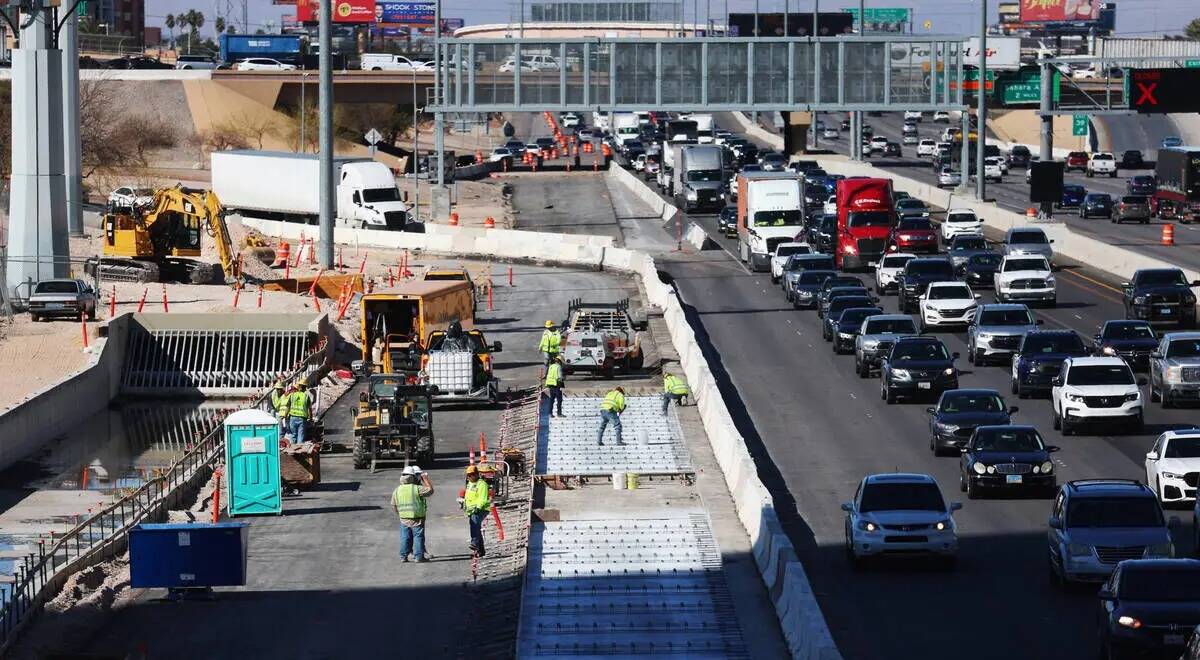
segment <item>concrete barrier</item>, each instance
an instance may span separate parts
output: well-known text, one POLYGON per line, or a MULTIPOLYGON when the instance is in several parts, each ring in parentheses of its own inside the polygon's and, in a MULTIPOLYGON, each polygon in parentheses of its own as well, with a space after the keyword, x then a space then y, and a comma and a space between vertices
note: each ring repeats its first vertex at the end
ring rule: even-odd
POLYGON ((624 168, 614 164, 605 172, 611 181, 621 189, 626 191, 629 195, 638 199, 653 209, 655 214, 659 216, 664 224, 675 221, 681 212, 677 207, 665 200, 646 182, 624 168))
POLYGON ((784 141, 782 136, 771 132, 753 122, 741 112, 731 112, 729 114, 738 126, 737 130, 765 143, 772 148, 778 150, 782 151, 784 147, 784 141))

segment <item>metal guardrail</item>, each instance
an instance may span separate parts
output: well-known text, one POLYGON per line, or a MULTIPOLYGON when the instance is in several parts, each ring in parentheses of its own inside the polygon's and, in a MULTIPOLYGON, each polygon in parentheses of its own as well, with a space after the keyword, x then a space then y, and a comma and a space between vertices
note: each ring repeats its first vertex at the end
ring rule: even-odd
MULTIPOLYGON (((189 489, 200 485, 208 476, 208 469, 223 453, 223 426, 218 425, 168 468, 128 495, 102 509, 48 545, 39 540, 37 553, 30 553, 15 565, 13 580, 0 608, 0 657, 5 656, 32 619, 63 587, 70 575, 117 555, 127 545, 129 529, 144 522, 161 519, 186 496, 189 489)), ((287 384, 308 376, 324 365, 327 352, 325 345, 321 345, 296 365, 295 369, 283 379, 287 384)), ((268 391, 252 401, 250 407, 269 410, 268 391)))

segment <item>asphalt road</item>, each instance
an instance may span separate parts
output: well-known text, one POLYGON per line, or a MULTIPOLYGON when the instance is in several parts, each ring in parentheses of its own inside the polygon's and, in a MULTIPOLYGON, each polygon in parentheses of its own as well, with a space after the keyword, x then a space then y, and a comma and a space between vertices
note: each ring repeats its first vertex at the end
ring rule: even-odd
MULTIPOLYGON (((1176 223, 1175 247, 1161 246, 1162 221, 1154 219, 1148 225, 1114 224, 1103 218, 1080 219, 1074 210, 1060 210, 1055 214, 1075 230, 1088 234, 1109 244, 1122 246, 1193 269, 1200 269, 1200 225, 1184 225, 1176 223)), ((1141 149, 1149 161, 1153 159, 1162 137, 1181 134, 1169 116, 1112 116, 1102 119, 1116 154, 1125 149, 1141 149)), ((1001 184, 989 183, 986 189, 987 195, 1003 208, 1020 212, 1031 206, 1028 187, 1024 179, 1024 171, 1011 170, 1001 184)), ((902 145, 902 158, 869 158, 869 162, 892 172, 928 183, 935 183, 935 177, 928 159, 915 157, 916 145, 902 145)), ((1067 173, 1064 182, 1082 185, 1090 192, 1104 192, 1117 196, 1125 193, 1127 177, 1139 174, 1154 174, 1152 169, 1134 171, 1120 170, 1117 178, 1087 178, 1080 172, 1067 173)), ((865 117, 864 121, 874 132, 898 143, 902 140, 902 114, 889 113, 878 117, 865 117)), ((929 138, 936 140, 947 124, 933 123, 927 118, 918 125, 920 139, 929 138)), ((820 146, 847 154, 849 140, 844 133, 838 140, 821 140, 820 146)), ((826 124, 840 122, 841 115, 828 113, 822 116, 826 124)))
MULTIPOLYGON (((844 557, 841 502, 850 500, 861 477, 874 472, 911 471, 934 475, 948 499, 966 499, 957 489, 958 460, 932 456, 924 401, 889 406, 880 400, 878 378, 859 379, 853 370, 853 356, 835 356, 821 337, 816 313, 792 310, 767 274, 750 274, 731 258, 713 263, 673 263, 667 265, 700 333, 709 343, 706 350, 732 410, 746 412, 738 419, 797 547, 839 647, 847 658, 917 657, 1034 658, 1082 658, 1096 655, 1094 586, 1060 590, 1047 576, 1046 524, 1051 501, 1037 498, 997 498, 968 502, 958 516, 961 550, 960 569, 950 574, 917 564, 854 572, 844 557)), ((1137 435, 1085 435, 1064 437, 1052 429, 1052 413, 1047 399, 1019 401, 1009 393, 1008 366, 974 367, 962 359, 961 387, 994 387, 1021 409, 1015 421, 1036 425, 1049 443, 1063 448, 1055 457, 1060 481, 1096 477, 1144 478, 1143 455, 1163 429, 1195 425, 1196 411, 1148 408, 1144 433, 1137 435)), ((1063 271, 1059 278, 1059 307, 1035 312, 1051 328, 1071 328, 1088 338, 1102 321, 1122 316, 1118 293, 1092 273, 1063 271)), ((1185 520, 1176 535, 1179 553, 1191 552, 1189 511, 1171 512, 1185 520)), ((963 332, 938 333, 952 351, 966 354, 963 332)), ((692 217, 716 237, 713 218, 692 217)), ((881 303, 889 312, 897 309, 894 296, 881 303)), ((732 251, 734 241, 717 238, 722 247, 732 251)))

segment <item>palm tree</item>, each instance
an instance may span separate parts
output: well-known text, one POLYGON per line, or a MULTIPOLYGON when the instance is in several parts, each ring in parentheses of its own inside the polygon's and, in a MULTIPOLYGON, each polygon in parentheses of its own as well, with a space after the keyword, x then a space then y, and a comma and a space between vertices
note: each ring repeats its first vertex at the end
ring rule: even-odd
POLYGON ((170 32, 170 39, 173 48, 174 42, 174 29, 176 26, 176 19, 175 15, 170 13, 166 15, 164 21, 165 25, 170 32))
POLYGON ((214 23, 215 31, 218 36, 224 32, 226 25, 224 17, 216 16, 214 23))

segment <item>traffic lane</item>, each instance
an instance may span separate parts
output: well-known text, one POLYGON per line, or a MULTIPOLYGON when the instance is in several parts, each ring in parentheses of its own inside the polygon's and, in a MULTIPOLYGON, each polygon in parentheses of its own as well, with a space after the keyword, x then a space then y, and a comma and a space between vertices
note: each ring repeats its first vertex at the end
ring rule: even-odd
POLYGON ((1101 125, 1108 141, 1107 149, 1119 155, 1122 151, 1132 149, 1141 150, 1148 159, 1153 160, 1155 151, 1160 147, 1162 138, 1181 135, 1178 128, 1168 115, 1134 114, 1136 115, 1094 115, 1091 121, 1101 125))
MULTIPOLYGON (((852 358, 834 355, 820 338, 816 315, 789 311, 766 275, 713 278, 691 266, 670 267, 686 303, 693 307, 719 357, 714 372, 727 372, 732 385, 745 408, 790 497, 777 500, 843 656, 850 658, 911 657, 960 657, 963 648, 977 648, 980 639, 989 639, 986 657, 1082 657, 1091 644, 1092 614, 1086 595, 1053 590, 1045 578, 1045 524, 1050 505, 1046 500, 1029 499, 970 502, 958 516, 962 541, 962 566, 954 573, 931 572, 924 566, 858 573, 850 570, 843 554, 844 519, 838 503, 851 499, 859 479, 869 473, 901 470, 933 474, 949 499, 958 499, 954 459, 936 459, 929 453, 925 404, 888 406, 879 401, 877 380, 859 380, 851 370, 852 358), (1033 602, 1055 615, 1022 622, 1033 602), (913 635, 912 631, 943 622, 937 635, 913 635), (1015 623, 1029 635, 1011 635, 1015 623), (964 604, 972 614, 964 619, 964 604)), ((964 385, 1003 386, 998 372, 975 378, 964 376, 964 385)))
MULTIPOLYGON (((694 305, 719 358, 754 425, 750 437, 760 438, 804 521, 791 520, 787 528, 802 548, 822 604, 847 657, 937 656, 930 648, 896 646, 908 626, 955 613, 941 610, 944 601, 977 603, 976 597, 1001 593, 1019 583, 1023 595, 1031 578, 1036 597, 1051 611, 1065 612, 1067 626, 1047 619, 1050 629, 1035 636, 1045 638, 1034 657, 1080 657, 1095 644, 1090 623, 1094 604, 1087 588, 1061 593, 1045 584, 1045 526, 1049 501, 1024 499, 972 502, 959 514, 963 567, 958 580, 931 576, 914 586, 911 572, 883 573, 884 584, 849 574, 840 550, 844 520, 837 503, 850 498, 859 479, 870 471, 911 470, 934 474, 949 498, 954 496, 959 471, 955 459, 934 459, 928 449, 927 404, 887 406, 878 400, 878 379, 860 380, 852 372, 853 357, 834 356, 826 343, 816 337, 821 326, 813 313, 788 311, 778 288, 765 273, 705 281, 700 276, 674 272, 686 301, 694 305), (854 621, 887 621, 897 638, 883 638, 878 647, 864 637, 878 636, 878 629, 859 630, 854 621), (789 346, 784 356, 761 351, 762 346, 789 346), (922 613, 895 621, 896 612, 913 607, 922 613), (862 612, 864 602, 873 603, 879 611, 862 612), (777 395, 781 387, 792 395, 789 401, 777 395), (754 320, 751 328, 741 325, 741 319, 754 320), (819 379, 796 376, 819 373, 819 379)), ((1021 408, 1015 420, 1037 426, 1048 442, 1064 448, 1056 457, 1061 480, 1100 476, 1144 479, 1143 455, 1161 429, 1190 425, 1195 413, 1148 409, 1146 430, 1138 436, 1063 436, 1052 430, 1052 414, 1048 400, 1010 400, 1021 408)), ((1066 272, 1060 279, 1060 307, 1035 312, 1050 327, 1069 327, 1087 338, 1104 319, 1121 317, 1120 298, 1101 281, 1071 280, 1066 272)), ((974 635, 991 635, 1014 622, 1011 613, 1028 606, 1017 596, 979 611, 981 624, 956 633, 968 644, 974 635)), ((963 387, 993 387, 1010 399, 1008 366, 975 368, 961 360, 963 387)), ((967 354, 963 332, 937 333, 952 351, 967 354)), ((1178 547, 1187 552, 1189 533, 1181 529, 1178 547)), ((897 307, 892 296, 882 302, 889 312, 897 307)), ((1020 650, 1000 647, 997 658, 1020 650)), ((708 218, 697 219, 715 236, 708 218)), ((728 249, 733 240, 717 238, 728 249)))

